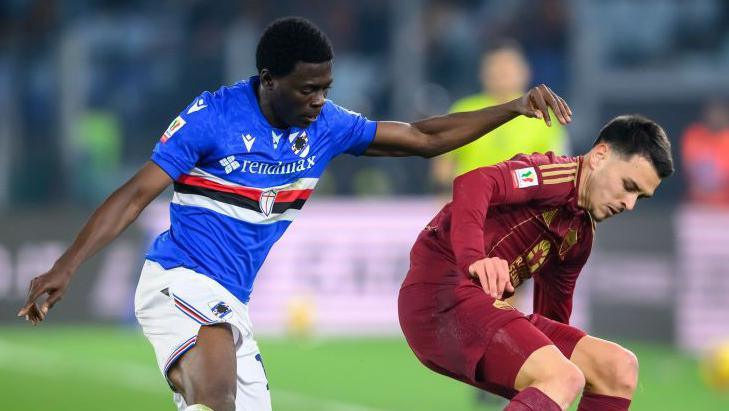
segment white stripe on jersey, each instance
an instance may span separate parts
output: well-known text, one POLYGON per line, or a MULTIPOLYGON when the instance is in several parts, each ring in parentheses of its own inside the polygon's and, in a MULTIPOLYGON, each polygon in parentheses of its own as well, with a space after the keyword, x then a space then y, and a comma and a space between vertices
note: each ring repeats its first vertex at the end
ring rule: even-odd
POLYGON ((301 178, 287 184, 276 186, 262 188, 245 186, 226 180, 205 171, 199 168, 194 168, 189 173, 189 175, 203 178, 216 183, 232 187, 237 187, 248 188, 262 191, 273 190, 284 191, 295 190, 314 189, 318 181, 318 178, 301 178))
POLYGON ((300 210, 291 208, 286 210, 280 214, 273 214, 266 216, 259 212, 229 204, 213 200, 205 196, 175 192, 171 202, 179 205, 201 207, 229 217, 250 223, 257 224, 270 224, 281 221, 293 221, 298 214, 300 210))

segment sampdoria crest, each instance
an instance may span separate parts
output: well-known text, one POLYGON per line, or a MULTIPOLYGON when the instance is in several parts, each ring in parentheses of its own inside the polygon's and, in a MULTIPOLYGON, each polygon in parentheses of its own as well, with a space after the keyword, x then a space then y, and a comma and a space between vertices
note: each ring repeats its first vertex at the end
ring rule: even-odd
POLYGON ((300 132, 294 132, 289 135, 289 142, 291 146, 292 151, 299 157, 304 158, 308 155, 309 151, 309 145, 308 136, 305 131, 300 132))

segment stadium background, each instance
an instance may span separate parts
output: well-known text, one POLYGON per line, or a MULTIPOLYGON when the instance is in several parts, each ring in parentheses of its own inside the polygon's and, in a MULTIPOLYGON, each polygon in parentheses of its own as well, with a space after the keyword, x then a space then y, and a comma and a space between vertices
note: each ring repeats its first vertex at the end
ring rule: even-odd
MULTIPOLYGON (((445 112, 454 100, 478 90, 477 70, 480 51, 505 36, 520 42, 533 69, 533 83, 545 82, 568 100, 575 114, 568 131, 574 153, 587 150, 603 122, 622 112, 641 112, 664 124, 674 145, 679 173, 664 183, 655 199, 640 205, 638 211, 599 225, 594 254, 578 285, 574 322, 596 335, 622 342, 641 358, 641 382, 632 408, 639 410, 729 410, 729 394, 706 386, 700 376, 699 360, 708 349, 729 336, 729 206, 692 200, 688 189, 713 177, 710 158, 705 174, 687 173, 681 153, 688 126, 702 120, 707 103, 729 98, 729 4, 720 0, 437 1, 433 0, 369 1, 105 1, 5 0, 0 7, 0 373, 2 410, 173 410, 166 386, 154 365, 152 350, 135 325, 132 309, 133 291, 147 242, 165 227, 167 192, 118 241, 79 270, 67 297, 36 330, 15 317, 31 277, 46 271, 71 240, 91 210, 145 161, 166 124, 202 90, 212 90, 255 73, 254 46, 267 22, 292 13, 313 19, 330 37, 335 47, 335 84, 329 98, 370 118, 409 120, 445 112)), ((434 374, 417 363, 400 334, 396 317, 396 292, 408 265, 407 252, 416 234, 445 200, 435 195, 427 160, 341 157, 333 162, 313 199, 267 259, 253 295, 251 310, 270 379, 274 409, 363 411, 495 409, 499 406, 478 404, 470 388, 434 374)))

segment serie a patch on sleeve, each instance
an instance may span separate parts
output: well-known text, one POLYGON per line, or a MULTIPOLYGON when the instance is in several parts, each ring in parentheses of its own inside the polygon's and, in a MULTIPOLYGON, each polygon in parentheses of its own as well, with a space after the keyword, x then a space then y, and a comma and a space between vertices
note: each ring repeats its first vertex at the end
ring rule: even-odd
POLYGON ((178 116, 172 121, 167 129, 163 134, 160 139, 161 142, 164 143, 176 133, 180 129, 187 123, 182 117, 178 116))
POLYGON ((533 186, 537 186, 539 183, 537 174, 534 167, 527 167, 525 168, 517 169, 512 171, 513 180, 515 188, 524 188, 533 186))

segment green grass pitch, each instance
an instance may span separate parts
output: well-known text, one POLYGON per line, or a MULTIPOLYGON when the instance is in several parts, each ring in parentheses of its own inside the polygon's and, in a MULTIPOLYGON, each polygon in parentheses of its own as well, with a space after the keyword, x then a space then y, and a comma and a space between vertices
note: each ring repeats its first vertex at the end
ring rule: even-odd
MULTIPOLYGON (((44 324, 40 327, 3 327, 0 331, 0 386, 4 387, 0 407, 3 411, 83 411, 174 410, 169 391, 156 367, 151 347, 136 329, 82 326, 76 327, 50 327, 44 324)), ((386 411, 495 410, 501 407, 475 406, 475 393, 471 388, 433 373, 418 363, 403 340, 394 338, 344 338, 301 341, 281 338, 261 338, 259 342, 270 382, 274 411, 386 411)), ((710 391, 699 379, 696 361, 670 348, 652 345, 624 343, 637 354, 641 362, 640 384, 631 410, 695 410, 710 411, 729 410, 729 394, 710 391)))

